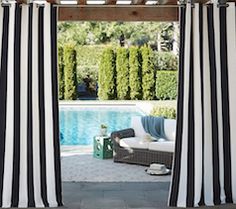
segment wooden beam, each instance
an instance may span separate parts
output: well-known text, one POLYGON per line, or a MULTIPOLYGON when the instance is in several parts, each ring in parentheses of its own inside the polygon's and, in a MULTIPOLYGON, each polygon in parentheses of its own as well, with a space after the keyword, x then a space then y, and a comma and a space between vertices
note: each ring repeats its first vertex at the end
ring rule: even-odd
POLYGON ((148 0, 132 0, 132 4, 137 5, 145 5, 147 1, 148 0))
POLYGON ((157 0, 157 4, 160 5, 177 5, 178 1, 177 3, 177 0, 157 0))
POLYGON ((119 7, 105 6, 100 7, 91 6, 71 7, 63 7, 59 8, 59 21, 178 21, 178 8, 172 7, 159 7, 149 6, 151 7, 143 6, 145 7, 137 6, 125 6, 119 7))
POLYGON ((86 5, 86 0, 77 0, 77 4, 80 5, 86 5))
POLYGON ((28 4, 29 3, 28 0, 17 0, 17 3, 22 4, 28 4))
POLYGON ((56 4, 60 4, 60 0, 45 0, 49 3, 56 4))
POLYGON ((210 0, 195 0, 196 3, 204 4, 208 2, 210 0))
POLYGON ((105 3, 105 4, 110 5, 116 5, 116 1, 118 0, 106 0, 105 3))

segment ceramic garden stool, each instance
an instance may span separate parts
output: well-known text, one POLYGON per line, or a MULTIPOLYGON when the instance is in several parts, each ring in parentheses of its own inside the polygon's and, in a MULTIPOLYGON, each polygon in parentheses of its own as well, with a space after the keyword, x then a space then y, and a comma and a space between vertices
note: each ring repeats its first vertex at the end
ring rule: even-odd
POLYGON ((108 159, 113 158, 113 146, 111 138, 108 136, 96 136, 94 137, 93 146, 93 155, 95 158, 102 159, 108 159))

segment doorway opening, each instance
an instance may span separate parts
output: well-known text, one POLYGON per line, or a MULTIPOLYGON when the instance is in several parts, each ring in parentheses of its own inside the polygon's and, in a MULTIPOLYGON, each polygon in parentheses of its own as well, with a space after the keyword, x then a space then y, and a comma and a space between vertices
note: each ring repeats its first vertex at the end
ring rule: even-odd
MULTIPOLYGON (((136 197, 141 195, 145 203, 149 200, 155 205, 154 196, 150 199, 147 190, 156 191, 156 187, 151 188, 152 182, 169 182, 170 176, 159 177, 155 176, 149 176, 145 171, 146 167, 141 163, 130 164, 113 162, 113 158, 107 159, 103 156, 96 157, 95 149, 96 137, 104 135, 102 138, 110 137, 111 132, 132 127, 132 118, 150 114, 174 119, 176 115, 178 48, 178 23, 174 22, 167 23, 118 21, 109 22, 100 21, 59 22, 58 27, 59 75, 60 91, 60 114, 62 165, 62 180, 68 182, 79 182, 78 186, 93 187, 95 182, 102 186, 100 191, 107 187, 109 188, 102 194, 107 196, 110 190, 120 197, 126 205, 134 205, 136 197), (131 84, 131 68, 138 71, 136 80, 131 84), (140 88, 135 95, 131 91, 138 80, 140 88), (147 93, 144 92, 145 83, 148 87, 147 93), (136 195, 134 190, 135 187, 140 188, 136 195), (66 90, 66 83, 73 86, 66 90), (102 135, 102 129, 106 129, 106 133, 102 135), (115 193, 116 188, 124 188, 115 193), (145 76, 151 80, 149 84, 145 76), (126 198, 120 194, 127 194, 126 198), (145 192, 141 187, 146 187, 145 192), (130 192, 135 194, 128 196, 130 192), (104 83, 107 79, 110 82, 104 83), (108 74, 112 74, 109 79, 108 74), (164 84, 165 88, 161 89, 164 84)), ((61 20, 65 20, 66 13, 59 12, 61 20)), ((118 199, 112 196, 108 198, 113 201, 118 199)), ((73 7, 71 11, 71 18, 76 18, 72 13, 73 7)), ((164 183, 163 187, 168 187, 168 183, 164 183)), ((137 205, 143 204, 136 200, 137 205)), ((100 199, 101 192, 96 198, 100 199)), ((132 154, 132 147, 128 150, 132 154)), ((164 202, 157 204, 163 206, 164 202)), ((104 141, 97 145, 103 145, 104 141)), ((113 155, 117 154, 115 149, 113 155)))

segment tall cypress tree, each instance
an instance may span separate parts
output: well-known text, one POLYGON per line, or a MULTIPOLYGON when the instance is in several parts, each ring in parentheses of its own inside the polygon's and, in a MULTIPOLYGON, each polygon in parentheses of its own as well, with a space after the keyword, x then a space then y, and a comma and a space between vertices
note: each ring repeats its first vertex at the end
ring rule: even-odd
POLYGON ((65 85, 64 74, 64 52, 63 47, 60 46, 58 49, 58 64, 59 68, 58 71, 58 75, 59 91, 59 100, 63 100, 64 98, 65 85))
POLYGON ((117 83, 117 98, 121 100, 125 100, 130 98, 129 95, 129 64, 128 55, 128 51, 127 49, 123 47, 119 47, 117 50, 116 61, 117 83))
POLYGON ((138 47, 133 47, 135 46, 129 48, 129 66, 130 70, 129 75, 130 96, 131 99, 134 100, 142 99, 142 70, 141 59, 141 55, 138 47))
POLYGON ((99 86, 98 93, 99 99, 105 100, 116 99, 116 81, 115 54, 112 48, 109 48, 105 49, 102 55, 99 67, 99 77, 98 82, 99 86))
POLYGON ((65 86, 65 92, 64 96, 65 100, 76 100, 77 98, 77 66, 76 55, 76 51, 72 45, 70 44, 66 44, 64 50, 64 64, 65 64, 64 68, 65 86))
POLYGON ((152 49, 148 46, 144 46, 141 48, 142 56, 142 84, 143 100, 153 100, 155 95, 155 80, 154 65, 152 59, 153 54, 152 49))

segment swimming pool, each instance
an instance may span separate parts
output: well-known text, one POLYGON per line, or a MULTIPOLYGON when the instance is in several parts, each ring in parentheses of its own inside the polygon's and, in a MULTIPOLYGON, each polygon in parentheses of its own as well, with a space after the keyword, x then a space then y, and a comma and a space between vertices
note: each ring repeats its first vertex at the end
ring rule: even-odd
POLYGON ((102 124, 106 124, 108 127, 108 133, 111 133, 113 131, 123 129, 130 127, 131 119, 132 116, 141 116, 145 114, 141 110, 134 106, 103 106, 97 107, 99 106, 87 107, 66 107, 62 106, 59 110, 60 124, 60 145, 92 145, 94 136, 99 134, 100 126, 102 124))

